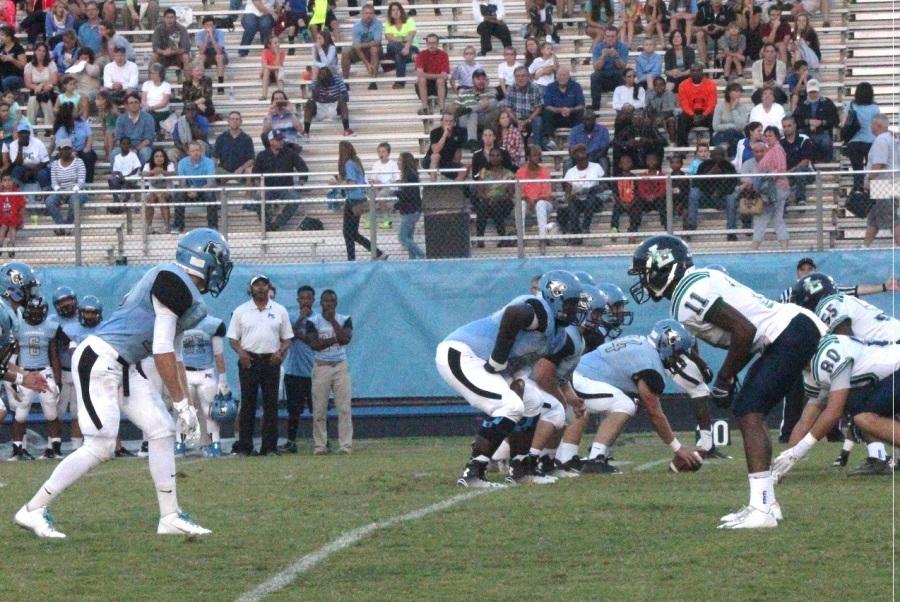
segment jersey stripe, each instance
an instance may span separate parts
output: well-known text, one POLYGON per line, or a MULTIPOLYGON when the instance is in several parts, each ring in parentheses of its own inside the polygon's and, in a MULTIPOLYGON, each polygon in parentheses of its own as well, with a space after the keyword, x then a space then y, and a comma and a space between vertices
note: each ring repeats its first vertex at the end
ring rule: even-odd
POLYGON ((678 315, 678 309, 680 306, 681 299, 693 284, 709 276, 708 272, 703 271, 693 273, 684 278, 676 287, 672 297, 672 306, 671 310, 673 318, 677 319, 678 315))

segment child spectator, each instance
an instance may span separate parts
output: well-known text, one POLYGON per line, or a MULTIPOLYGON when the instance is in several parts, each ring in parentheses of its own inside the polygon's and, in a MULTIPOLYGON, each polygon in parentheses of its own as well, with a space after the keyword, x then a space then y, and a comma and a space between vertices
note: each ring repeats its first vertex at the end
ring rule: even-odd
POLYGON ((528 68, 534 83, 541 87, 542 91, 556 79, 556 72, 559 66, 558 61, 554 53, 553 43, 545 42, 540 47, 541 55, 533 60, 531 64, 528 68))
MULTIPOLYGON (((124 136, 119 139, 119 152, 112 161, 111 173, 108 179, 110 190, 137 189, 137 178, 142 167, 138 154, 132 150, 130 137, 124 136)), ((126 193, 113 193, 113 200, 118 203, 124 203, 130 201, 130 195, 126 193)), ((117 208, 108 208, 108 213, 121 213, 123 209, 117 208)))
POLYGON ((498 74, 497 101, 503 100, 506 96, 507 88, 515 85, 514 71, 521 65, 516 59, 516 49, 513 47, 504 48, 503 54, 504 60, 498 64, 498 74))
POLYGON ((539 235, 545 238, 550 232, 549 216, 553 208, 551 192, 550 171, 546 166, 541 165, 542 152, 539 146, 529 144, 526 164, 520 167, 515 175, 517 180, 549 180, 541 182, 522 182, 521 187, 521 195, 524 214, 529 208, 533 211, 537 219, 539 235))
POLYGON ((472 78, 476 70, 484 70, 480 63, 476 62, 476 49, 472 46, 468 46, 463 50, 464 62, 456 65, 451 74, 451 87, 457 94, 460 88, 473 88, 472 78))
POLYGON ((708 142, 704 141, 698 141, 695 148, 695 156, 688 168, 687 173, 690 175, 696 175, 698 168, 702 162, 710 158, 710 147, 708 142))
MULTIPOLYGON (((26 199, 19 191, 10 174, 5 174, 0 181, 0 250, 5 245, 10 248, 15 246, 17 231, 22 227, 24 220, 24 212, 26 204, 26 199)), ((9 258, 15 257, 15 251, 9 251, 9 258)))
POLYGON ((647 90, 653 86, 653 80, 657 77, 661 76, 663 71, 663 65, 662 56, 656 53, 656 43, 653 37, 647 37, 644 42, 642 51, 635 60, 636 84, 647 90))
MULTIPOLYGON (((399 181, 401 176, 398 164, 395 160, 390 158, 391 148, 390 143, 383 142, 378 145, 377 150, 378 159, 373 164, 369 174, 369 181, 376 186, 375 191, 376 197, 381 197, 390 193, 388 186, 399 181)), ((387 209, 387 202, 383 200, 378 200, 378 211, 384 216, 379 226, 384 229, 390 229, 392 225, 390 213, 387 209)), ((368 212, 362 219, 362 228, 365 230, 369 229, 371 224, 368 212)), ((417 167, 413 165, 417 177, 417 167)))
POLYGON ((723 69, 723 75, 728 82, 743 76, 744 64, 746 60, 746 50, 747 42, 746 37, 740 30, 736 22, 732 22, 728 27, 722 41, 722 46, 719 52, 719 59, 722 63, 723 69))
MULTIPOLYGON (((629 232, 635 232, 640 222, 641 211, 639 207, 635 208, 635 181, 630 179, 625 179, 616 181, 614 193, 615 202, 612 211, 610 233, 614 234, 619 232, 620 219, 623 212, 629 216, 629 232)), ((632 172, 633 161, 630 155, 624 154, 619 157, 613 177, 628 178, 635 176, 632 172)))
POLYGON ((658 211, 663 229, 667 227, 666 210, 666 181, 662 179, 651 179, 652 176, 664 176, 660 166, 660 157, 652 151, 645 156, 647 178, 642 178, 636 182, 636 203, 642 212, 658 211))
POLYGON ((676 97, 673 92, 667 89, 664 77, 659 76, 654 79, 652 87, 647 91, 645 113, 651 120, 655 128, 664 128, 672 141, 676 138, 676 130, 675 111, 678 106, 676 97))
POLYGON ((803 60, 798 60, 793 65, 793 71, 785 78, 785 83, 788 87, 790 100, 790 112, 793 113, 796 109, 798 105, 806 100, 806 84, 810 77, 808 63, 803 60))
POLYGON ((286 56, 285 50, 281 49, 277 36, 273 36, 269 39, 269 43, 262 53, 261 60, 262 67, 260 77, 262 81, 263 91, 260 100, 265 102, 269 97, 269 87, 271 83, 276 83, 279 90, 284 90, 284 63, 286 56))
MULTIPOLYGON (((672 181, 674 214, 683 216, 683 221, 682 229, 687 229, 687 208, 690 187, 689 180, 685 179, 673 178, 672 181)), ((687 175, 683 170, 684 157, 680 154, 675 154, 670 159, 670 176, 682 176, 687 175)))

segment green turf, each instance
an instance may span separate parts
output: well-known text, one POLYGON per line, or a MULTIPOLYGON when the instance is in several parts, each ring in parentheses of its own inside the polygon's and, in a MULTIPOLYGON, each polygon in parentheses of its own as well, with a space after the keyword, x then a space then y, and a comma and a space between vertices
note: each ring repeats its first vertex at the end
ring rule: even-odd
MULTIPOLYGON (((630 437, 614 450, 618 459, 631 461, 624 475, 569 479, 550 486, 531 486, 489 493, 427 517, 377 532, 322 562, 271 600, 312 600, 891 600, 892 567, 892 486, 890 478, 850 479, 828 465, 839 448, 821 443, 777 491, 787 519, 778 529, 753 532, 717 532, 718 517, 746 502, 747 484, 742 460, 707 464, 698 474, 670 475, 663 463, 635 472, 639 465, 668 457, 667 449, 653 437, 630 437)), ((201 542, 155 536, 157 506, 144 460, 116 460, 98 468, 59 500, 53 509, 61 529, 70 536, 65 542, 41 542, 12 524, 12 515, 54 468, 51 462, 0 464, 0 539, 4 544, 0 600, 231 600, 348 530, 426 506, 460 493, 452 483, 467 454, 466 438, 358 441, 352 457, 302 455, 255 459, 191 460, 179 462, 179 494, 183 507, 215 533, 201 542)))

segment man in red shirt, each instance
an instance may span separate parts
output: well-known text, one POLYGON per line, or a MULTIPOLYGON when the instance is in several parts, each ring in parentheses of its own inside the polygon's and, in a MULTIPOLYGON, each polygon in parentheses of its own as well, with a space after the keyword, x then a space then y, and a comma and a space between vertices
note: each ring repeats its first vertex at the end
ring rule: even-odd
POLYGON ((717 89, 715 83, 704 76, 703 67, 698 64, 693 64, 690 70, 690 79, 681 83, 678 90, 678 98, 682 111, 678 118, 677 125, 677 146, 688 146, 688 131, 694 127, 702 127, 711 128, 713 114, 717 100, 717 89))
POLYGON ((439 37, 433 33, 426 36, 426 49, 418 53, 415 61, 417 77, 417 92, 422 104, 419 114, 428 114, 428 96, 437 96, 438 102, 438 110, 443 112, 450 69, 449 55, 438 47, 439 37))

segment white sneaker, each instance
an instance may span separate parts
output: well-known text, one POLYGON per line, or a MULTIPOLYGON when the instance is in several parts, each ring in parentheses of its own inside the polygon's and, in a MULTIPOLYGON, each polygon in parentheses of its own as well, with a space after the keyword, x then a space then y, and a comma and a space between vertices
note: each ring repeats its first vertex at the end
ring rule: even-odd
POLYGON ((161 518, 158 525, 157 534, 164 535, 206 535, 212 533, 211 530, 202 527, 196 524, 186 512, 179 512, 167 515, 161 518))
POLYGON ((53 519, 46 507, 38 508, 30 512, 25 504, 15 515, 14 522, 20 527, 31 531, 40 538, 57 538, 61 539, 66 538, 66 535, 55 529, 53 519))
POLYGON ((718 528, 730 530, 735 529, 744 529, 773 528, 778 526, 778 522, 771 511, 767 512, 751 506, 748 506, 742 514, 735 520, 731 522, 726 522, 719 525, 718 528))
MULTIPOLYGON (((725 515, 720 518, 720 522, 726 523, 733 522, 737 520, 748 512, 750 506, 743 506, 741 509, 733 513, 725 515)), ((771 506, 770 511, 775 518, 779 521, 783 520, 783 514, 779 503, 777 501, 771 506)))

